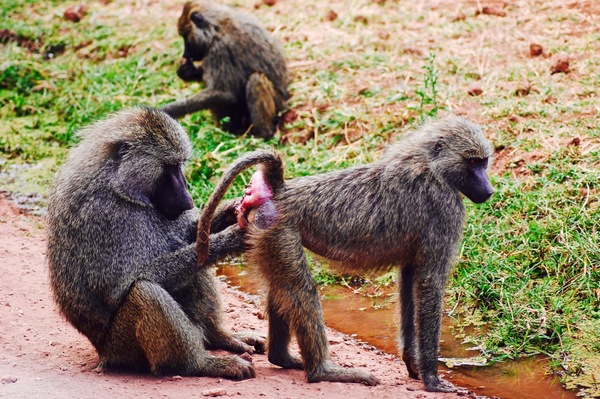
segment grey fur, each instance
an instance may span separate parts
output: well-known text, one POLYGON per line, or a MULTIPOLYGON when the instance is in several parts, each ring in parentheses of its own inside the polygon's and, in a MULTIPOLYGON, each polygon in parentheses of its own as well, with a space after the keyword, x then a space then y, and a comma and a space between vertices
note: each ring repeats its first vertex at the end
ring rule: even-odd
POLYGON ((182 62, 177 72, 181 79, 188 81, 202 81, 206 87, 197 94, 186 99, 177 101, 164 106, 163 110, 174 117, 178 118, 202 109, 210 109, 217 122, 227 117, 229 121, 222 127, 238 135, 250 130, 252 134, 267 139, 273 136, 276 128, 278 116, 286 107, 288 79, 288 74, 282 50, 278 42, 251 16, 212 1, 198 1, 191 3, 186 3, 178 23, 178 31, 183 38, 185 47, 182 62), (198 67, 194 66, 194 61, 202 61, 202 65, 198 67))
MULTIPOLYGON (((58 306, 65 318, 90 340, 100 356, 100 366, 125 368, 161 374, 209 375, 240 379, 255 376, 252 364, 236 356, 213 357, 204 348, 219 348, 240 352, 261 350, 264 343, 257 336, 243 336, 244 343, 223 329, 219 297, 210 269, 197 267, 195 248, 198 209, 192 209, 170 218, 165 216, 151 199, 161 187, 158 182, 169 164, 178 171, 191 154, 191 145, 185 132, 177 122, 161 111, 141 107, 120 112, 81 131, 79 144, 72 149, 48 196, 48 260, 51 286, 58 306)), ((227 215, 233 212, 232 203, 226 203, 217 212, 209 254, 206 261, 207 266, 226 256, 238 254, 244 249, 243 234, 238 227, 227 227, 227 215)), ((181 193, 171 193, 182 196, 184 203, 188 195, 184 180, 181 193)))
POLYGON ((304 252, 304 248, 330 260, 333 265, 348 271, 381 271, 400 268, 401 327, 404 349, 403 357, 412 378, 421 377, 428 391, 455 391, 454 387, 439 380, 437 374, 437 358, 444 288, 451 265, 462 236, 464 209, 461 192, 477 202, 484 202, 493 192, 486 173, 492 149, 479 127, 464 118, 450 116, 443 119, 429 123, 393 144, 381 159, 370 164, 314 176, 302 177, 282 182, 282 170, 268 171, 267 176, 281 176, 267 179, 274 191, 272 200, 276 209, 276 221, 268 228, 250 228, 248 259, 258 265, 268 287, 269 336, 268 355, 271 362, 285 368, 304 368, 309 381, 329 381, 358 382, 374 385, 379 381, 368 373, 340 368, 331 362, 317 287, 310 274, 304 252), (299 343, 302 361, 288 352, 291 335, 295 335, 299 343))

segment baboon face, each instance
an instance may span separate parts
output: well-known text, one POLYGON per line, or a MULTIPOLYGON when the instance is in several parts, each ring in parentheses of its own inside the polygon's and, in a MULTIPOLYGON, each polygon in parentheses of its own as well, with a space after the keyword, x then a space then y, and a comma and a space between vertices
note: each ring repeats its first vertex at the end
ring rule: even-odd
POLYGON ((208 18, 202 11, 201 7, 197 4, 186 3, 183 10, 182 14, 179 19, 178 26, 179 33, 182 37, 184 41, 184 50, 182 58, 193 61, 200 61, 205 57, 209 50, 214 38, 216 32, 214 26, 210 23, 208 18))
POLYGON ((469 158, 465 160, 465 173, 466 175, 459 185, 459 190, 468 198, 475 203, 483 203, 493 194, 494 190, 489 181, 487 174, 487 169, 489 161, 489 158, 469 158))
POLYGON ((151 206, 158 212, 170 220, 175 220, 185 211, 193 208, 193 201, 187 189, 187 184, 182 171, 183 162, 179 159, 163 159, 157 154, 151 154, 144 150, 144 145, 137 142, 123 142, 116 145, 118 149, 114 157, 118 165, 115 180, 112 185, 118 193, 133 202, 140 202, 151 206))
POLYGON ((185 178, 179 165, 168 165, 163 167, 163 171, 156 183, 156 187, 150 196, 150 201, 158 211, 170 220, 175 220, 185 211, 193 208, 194 205, 191 196, 187 190, 187 184, 185 178))
POLYGON ((97 140, 104 140, 107 153, 105 161, 110 174, 108 181, 118 196, 130 202, 155 209, 158 213, 171 220, 175 220, 185 211, 194 207, 192 198, 188 191, 182 168, 191 155, 191 144, 186 133, 180 125, 161 111, 149 109, 143 109, 123 113, 106 121, 93 131, 108 131, 113 130, 118 132, 118 140, 105 136, 97 135, 89 139, 91 147, 97 140))
POLYGON ((493 151, 491 146, 478 126, 467 120, 460 118, 449 118, 431 126, 441 126, 440 132, 432 151, 433 156, 432 166, 441 173, 449 184, 475 203, 483 203, 492 195, 494 191, 488 178, 487 171, 493 151))

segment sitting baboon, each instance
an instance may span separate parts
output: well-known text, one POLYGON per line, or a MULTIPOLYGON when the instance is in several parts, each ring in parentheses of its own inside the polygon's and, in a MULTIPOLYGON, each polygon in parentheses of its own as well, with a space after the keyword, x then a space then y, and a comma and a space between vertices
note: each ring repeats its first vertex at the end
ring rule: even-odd
MULTIPOLYGON (((191 156, 191 144, 183 128, 163 111, 135 108, 118 113, 79 132, 81 141, 70 153, 48 196, 48 258, 51 284, 56 302, 65 318, 90 340, 99 355, 101 367, 117 367, 162 374, 217 376, 238 379, 254 377, 254 369, 251 363, 236 356, 210 356, 205 349, 220 348, 239 353, 264 350, 264 339, 252 334, 233 336, 223 329, 218 291, 209 268, 198 268, 195 245, 198 212, 187 189, 181 165, 191 156)), ((234 206, 226 202, 217 210, 206 265, 224 257, 241 253, 244 248, 244 233, 235 223, 234 206)))
POLYGON ((272 137, 276 129, 279 115, 286 107, 288 79, 288 75, 283 53, 278 43, 255 19, 232 8, 210 1, 186 2, 178 22, 178 30, 184 41, 184 50, 177 74, 183 81, 200 81, 204 83, 205 88, 194 96, 165 105, 162 109, 172 116, 178 118, 202 109, 210 109, 217 123, 223 122, 222 128, 240 136, 249 130, 251 134, 267 139, 272 137), (195 66, 194 61, 202 61, 201 66, 195 66))
POLYGON ((477 204, 485 201, 494 193, 486 174, 493 150, 478 126, 463 118, 449 116, 408 134, 390 147, 380 160, 367 165, 284 181, 280 158, 271 152, 258 152, 236 161, 224 174, 198 223, 198 259, 205 259, 208 253, 210 217, 227 186, 240 171, 252 164, 262 163, 262 170, 254 176, 238 208, 240 221, 252 214, 255 223, 248 228, 249 242, 248 261, 258 265, 267 283, 269 328, 268 355, 270 362, 285 368, 304 368, 309 381, 339 381, 375 384, 378 380, 368 374, 335 366, 330 360, 323 316, 316 285, 310 274, 303 247, 329 260, 342 270, 357 272, 379 272, 398 266, 403 355, 410 377, 423 379, 427 391, 451 392, 456 390, 451 384, 440 381, 437 375, 437 359, 445 282, 462 235, 464 208, 460 192, 477 204), (303 359, 291 355, 288 350, 291 334, 295 334, 303 359))

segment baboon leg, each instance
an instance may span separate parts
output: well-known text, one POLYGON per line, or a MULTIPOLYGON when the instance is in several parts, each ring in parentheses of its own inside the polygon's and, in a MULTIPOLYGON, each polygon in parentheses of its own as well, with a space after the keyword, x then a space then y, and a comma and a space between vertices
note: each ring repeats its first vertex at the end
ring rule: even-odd
POLYGON ((200 268, 187 286, 173 295, 176 301, 181 304, 182 308, 192 323, 203 331, 207 349, 222 349, 237 353, 264 353, 266 345, 264 337, 254 333, 248 333, 232 334, 223 328, 222 315, 222 306, 214 277, 210 268, 200 268))
POLYGON ((270 138, 274 135, 275 129, 275 125, 274 121, 276 113, 275 96, 275 91, 272 82, 263 73, 253 72, 249 77, 246 87, 246 97, 247 105, 252 124, 252 131, 253 135, 266 139, 270 138))
POLYGON ((212 109, 212 115, 217 125, 223 130, 238 136, 242 135, 248 132, 249 128, 251 125, 250 117, 246 108, 246 104, 242 102, 237 102, 226 107, 217 109, 212 109))
POLYGON ((235 96, 232 93, 206 88, 193 96, 167 104, 161 108, 165 112, 174 118, 180 118, 188 114, 196 112, 203 109, 226 108, 235 104, 236 100, 235 96))
POLYGON ((414 298, 413 283, 414 285, 414 267, 411 265, 407 265, 400 270, 399 288, 400 308, 400 339, 403 351, 402 358, 407 368, 410 377, 417 379, 418 375, 415 341, 415 331, 414 298))
POLYGON ((455 392, 456 388, 450 384, 439 380, 437 373, 437 367, 440 331, 443 311, 444 279, 437 276, 445 274, 441 273, 433 273, 435 277, 433 278, 429 275, 434 268, 429 265, 421 265, 419 274, 415 276, 415 282, 414 287, 416 291, 414 296, 415 300, 416 328, 418 352, 418 357, 419 375, 425 385, 425 390, 433 392, 455 392))
POLYGON ((294 332, 299 345, 308 382, 326 381, 363 383, 369 385, 375 385, 379 383, 378 379, 360 370, 346 369, 336 365, 330 360, 328 344, 322 311, 315 281, 311 276, 299 234, 292 228, 282 228, 269 229, 268 238, 261 240, 264 246, 259 245, 261 270, 267 278, 269 285, 269 302, 268 306, 270 327, 269 344, 269 358, 288 366, 296 367, 299 363, 286 353, 289 340, 289 331, 294 332), (277 249, 268 243, 277 242, 277 249))
POLYGON ((215 376, 236 379, 254 378, 255 372, 252 364, 236 356, 227 356, 217 357, 208 355, 204 349, 204 338, 202 330, 193 325, 174 299, 160 286, 147 281, 138 281, 132 287, 113 321, 110 336, 102 351, 106 364, 137 368, 146 368, 155 374, 174 374, 204 376, 215 376), (131 359, 135 359, 133 365, 131 359))
POLYGON ((271 363, 286 369, 303 369, 303 364, 301 358, 291 355, 289 351, 289 346, 291 338, 289 324, 282 316, 274 305, 274 301, 269 293, 267 309, 269 323, 268 346, 268 359, 271 363))

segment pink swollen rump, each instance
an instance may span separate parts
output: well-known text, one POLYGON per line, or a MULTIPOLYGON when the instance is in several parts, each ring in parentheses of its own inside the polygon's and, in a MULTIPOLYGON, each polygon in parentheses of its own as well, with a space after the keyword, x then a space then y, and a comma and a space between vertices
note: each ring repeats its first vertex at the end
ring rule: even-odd
POLYGON ((266 212, 269 220, 275 216, 276 211, 274 205, 271 200, 273 196, 273 191, 266 181, 263 172, 259 170, 260 171, 255 172, 251 178, 250 183, 247 187, 244 195, 240 203, 236 207, 236 214, 239 227, 246 228, 248 220, 247 217, 251 210, 257 210, 262 207, 266 212), (267 207, 263 207, 266 203, 267 207))

